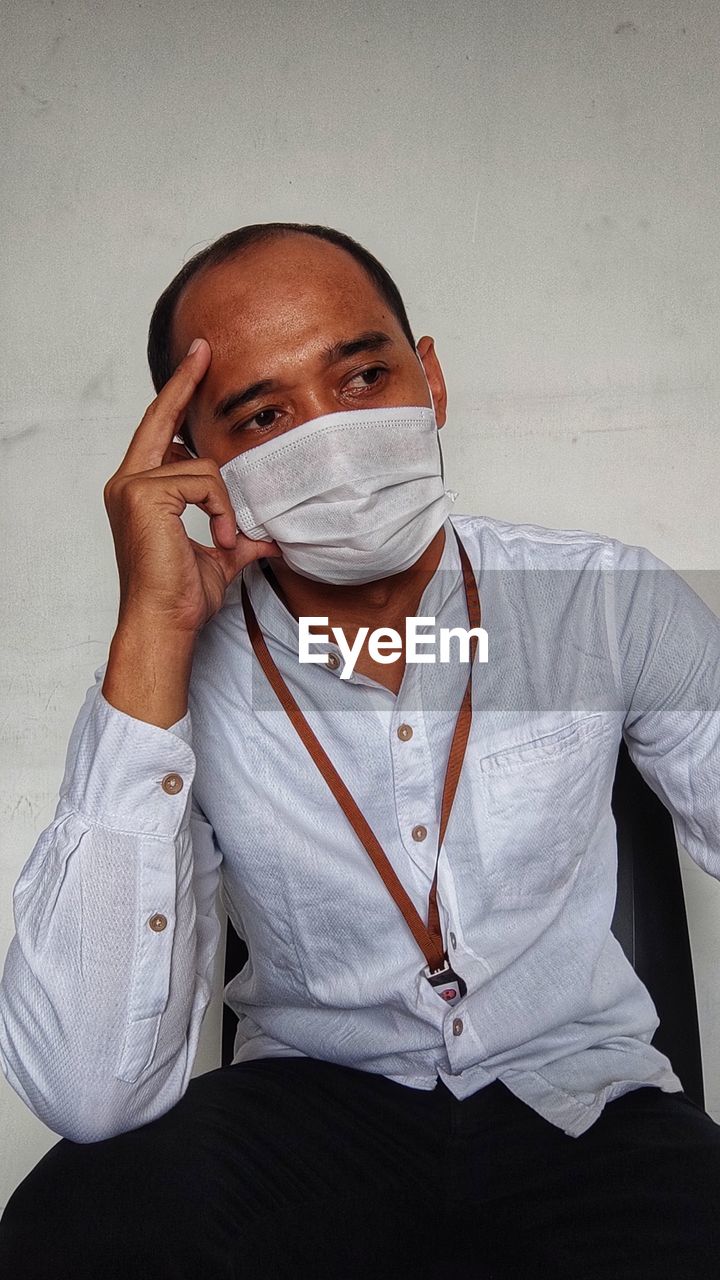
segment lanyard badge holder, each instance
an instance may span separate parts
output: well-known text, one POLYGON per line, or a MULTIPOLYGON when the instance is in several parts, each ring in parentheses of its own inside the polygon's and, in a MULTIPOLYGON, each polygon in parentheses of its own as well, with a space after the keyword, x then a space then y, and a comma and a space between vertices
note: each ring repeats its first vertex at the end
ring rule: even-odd
POLYGON ((453 969, 446 956, 446 962, 442 969, 432 971, 429 965, 424 967, 423 974, 439 996, 449 1004, 454 1005, 467 993, 466 983, 453 969))

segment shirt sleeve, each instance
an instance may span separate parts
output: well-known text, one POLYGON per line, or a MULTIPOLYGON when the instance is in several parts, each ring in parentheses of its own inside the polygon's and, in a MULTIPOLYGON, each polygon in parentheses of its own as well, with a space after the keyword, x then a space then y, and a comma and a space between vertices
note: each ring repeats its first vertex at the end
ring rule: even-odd
POLYGON ((166 731, 114 709, 101 692, 105 666, 99 669, 72 731, 55 818, 38 839, 13 889, 14 931, 0 982, 0 1064, 9 1083, 37 1117, 58 1134, 80 1143, 97 1141, 140 1126, 169 1110, 184 1095, 192 1072, 202 1021, 211 996, 214 962, 221 930, 216 908, 220 855, 211 827, 191 796, 195 769, 190 714, 166 731))
POLYGON ((720 880, 720 620, 680 575, 646 549, 614 542, 613 603, 617 640, 618 675, 625 711, 623 733, 632 761, 671 813, 678 841, 698 865, 720 880))

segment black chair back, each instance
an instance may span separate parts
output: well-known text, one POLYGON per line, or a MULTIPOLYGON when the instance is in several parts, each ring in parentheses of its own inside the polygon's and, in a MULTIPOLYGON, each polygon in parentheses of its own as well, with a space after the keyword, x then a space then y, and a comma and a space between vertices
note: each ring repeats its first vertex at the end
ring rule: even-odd
POLYGON ((704 1083, 693 965, 678 851, 672 819, 665 806, 639 773, 623 743, 620 751, 613 790, 612 804, 617 830, 618 852, 618 877, 616 906, 611 928, 632 965, 652 996, 660 1021, 651 1043, 668 1057, 687 1094, 704 1108, 704 1083))

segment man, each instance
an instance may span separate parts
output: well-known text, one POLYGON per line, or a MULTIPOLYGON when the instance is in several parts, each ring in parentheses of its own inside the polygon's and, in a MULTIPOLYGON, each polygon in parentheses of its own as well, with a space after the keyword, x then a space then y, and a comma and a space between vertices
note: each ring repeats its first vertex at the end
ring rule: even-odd
POLYGON ((446 387, 431 337, 415 342, 398 291, 380 264, 354 241, 325 227, 264 223, 229 234, 187 263, 154 308, 148 351, 156 394, 105 493, 120 573, 120 613, 109 653, 74 727, 57 815, 27 861, 14 892, 16 928, 3 973, 1 1051, 4 1074, 33 1112, 62 1137, 13 1194, 0 1226, 0 1261, 7 1275, 136 1277, 407 1276, 673 1278, 710 1274, 719 1245, 720 1127, 686 1095, 670 1061, 649 1043, 658 1024, 654 1004, 611 933, 617 863, 610 794, 620 739, 671 810, 685 848, 711 875, 720 876, 720 623, 691 590, 649 552, 597 535, 450 514, 437 433, 446 420, 446 387), (190 1079, 221 932, 214 902, 218 887, 250 959, 225 992, 239 1019, 233 1065, 190 1079), (209 514, 213 546, 192 542, 180 518, 189 504, 209 514), (448 661, 426 661, 437 628, 473 633, 464 651, 456 634, 448 661), (299 661, 303 627, 312 659, 299 661))

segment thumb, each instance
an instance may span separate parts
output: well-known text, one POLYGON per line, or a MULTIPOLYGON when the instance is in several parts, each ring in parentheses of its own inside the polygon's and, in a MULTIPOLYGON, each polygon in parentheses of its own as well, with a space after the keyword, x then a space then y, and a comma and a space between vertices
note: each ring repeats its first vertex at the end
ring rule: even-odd
POLYGON ((242 570, 249 563, 265 557, 282 558, 282 554, 275 541, 257 541, 247 538, 243 533, 238 533, 235 548, 213 548, 213 556, 219 560, 223 568, 228 586, 242 570))
POLYGON ((238 532, 237 542, 238 548, 242 543, 242 550, 247 563, 260 558, 282 558, 282 553, 277 543, 272 540, 255 540, 247 538, 242 532, 238 532))

